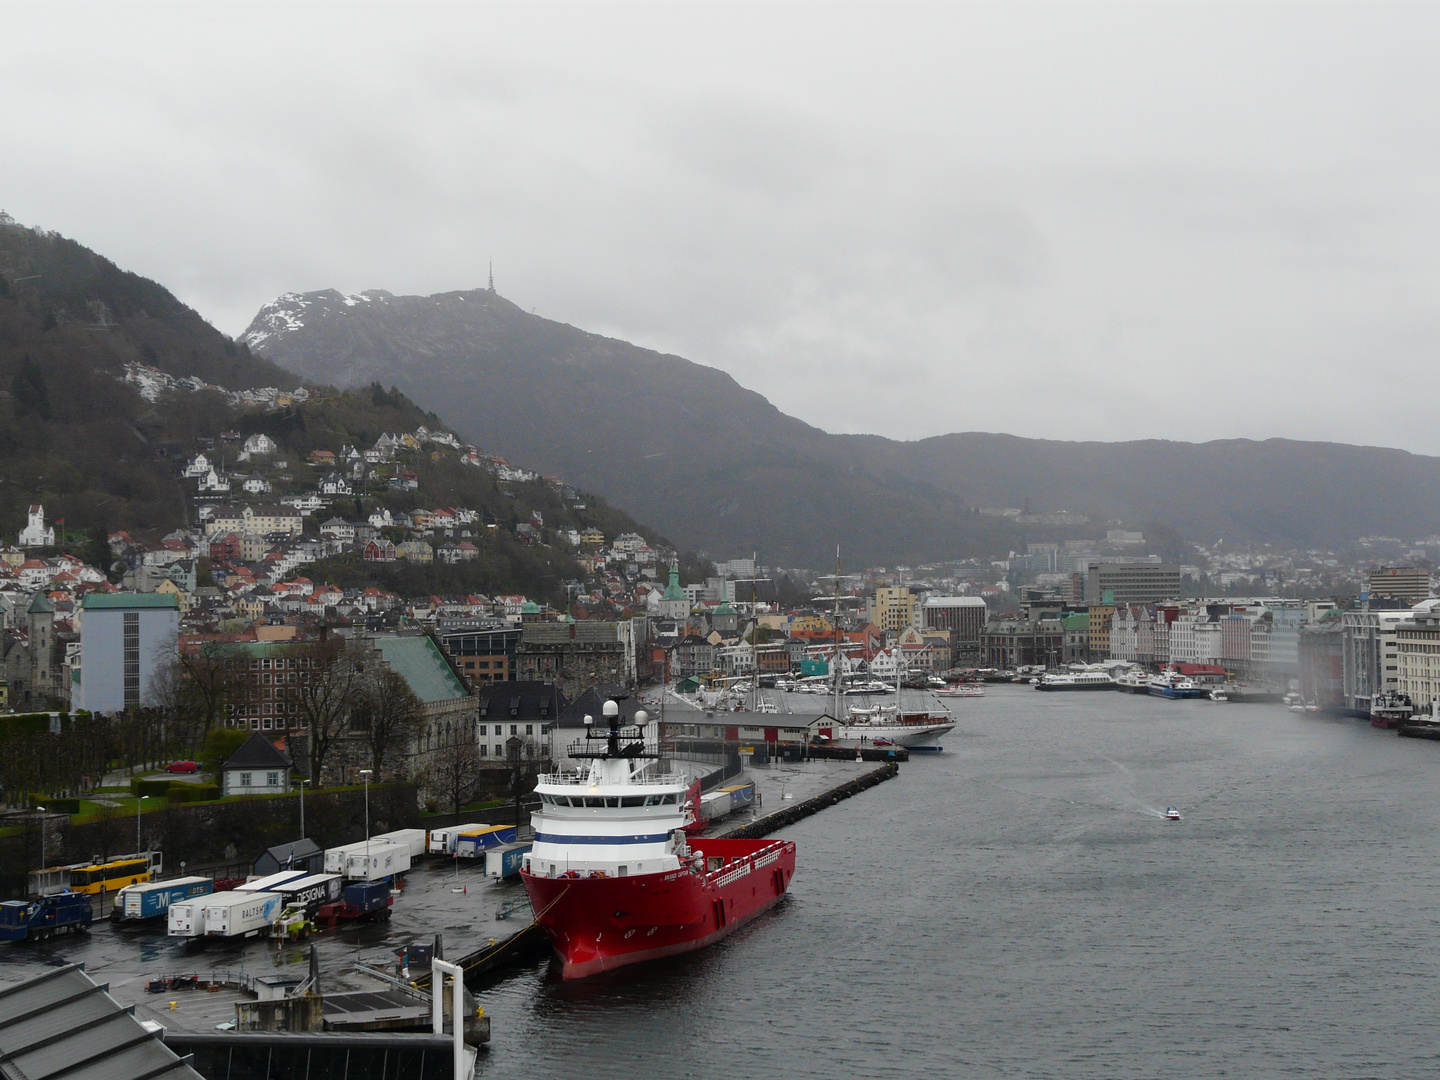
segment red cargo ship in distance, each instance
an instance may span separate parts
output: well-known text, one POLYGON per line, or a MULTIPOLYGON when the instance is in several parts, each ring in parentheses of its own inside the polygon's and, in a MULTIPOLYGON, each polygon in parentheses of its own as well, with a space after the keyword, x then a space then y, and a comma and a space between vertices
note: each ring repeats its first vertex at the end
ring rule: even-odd
POLYGON ((652 771, 660 755, 648 749, 643 736, 644 712, 636 713, 637 727, 620 728, 617 703, 608 700, 603 708, 608 730, 587 732, 587 740, 569 753, 588 764, 575 771, 543 775, 535 787, 542 806, 532 819, 536 837, 520 872, 538 921, 560 956, 564 978, 578 978, 629 964, 700 948, 721 938, 776 904, 784 896, 795 870, 795 844, 789 841, 687 838, 683 830, 690 820, 687 775, 652 771))

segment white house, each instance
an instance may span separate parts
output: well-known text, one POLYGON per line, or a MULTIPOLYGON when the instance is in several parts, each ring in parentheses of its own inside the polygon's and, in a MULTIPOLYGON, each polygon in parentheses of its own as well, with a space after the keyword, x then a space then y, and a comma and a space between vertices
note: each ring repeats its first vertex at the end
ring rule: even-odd
POLYGON ((221 791, 222 796, 287 793, 291 790, 290 776, 291 763, 275 746, 257 731, 220 767, 221 791))
POLYGON ((201 453, 188 462, 183 472, 183 477, 190 478, 203 476, 211 470, 211 465, 205 454, 201 453))
POLYGON ((267 493, 271 491, 271 485, 267 478, 256 472, 245 478, 242 486, 246 492, 254 494, 267 493))
POLYGON ((321 479, 319 486, 320 492, 325 495, 351 495, 351 486, 349 481, 338 473, 332 472, 321 479))
POLYGON ((54 529, 45 525, 43 505, 33 504, 29 506, 27 527, 19 533, 18 542, 20 547, 48 547, 54 545, 54 529))
POLYGON ((246 454, 257 455, 267 455, 275 453, 278 448, 274 440, 264 434, 255 434, 246 439, 243 445, 243 450, 246 454))
POLYGON ((202 491, 226 492, 230 490, 229 480, 212 467, 207 473, 198 479, 198 490, 202 491))

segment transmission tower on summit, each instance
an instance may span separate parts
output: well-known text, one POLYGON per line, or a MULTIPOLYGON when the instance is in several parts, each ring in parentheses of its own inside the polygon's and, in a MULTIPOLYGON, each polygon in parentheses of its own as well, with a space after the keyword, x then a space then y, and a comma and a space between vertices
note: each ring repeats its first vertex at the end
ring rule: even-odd
POLYGON ((488 291, 495 293, 495 288, 493 274, 493 257, 489 262, 488 291))

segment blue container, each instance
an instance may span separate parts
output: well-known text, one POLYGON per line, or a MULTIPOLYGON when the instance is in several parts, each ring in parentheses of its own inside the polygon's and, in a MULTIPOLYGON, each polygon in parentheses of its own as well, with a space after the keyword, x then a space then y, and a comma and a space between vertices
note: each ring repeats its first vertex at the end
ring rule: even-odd
POLYGON ((367 914, 380 910, 387 906, 391 891, 391 885, 387 880, 377 882, 359 882, 345 886, 343 893, 344 903, 359 909, 360 913, 367 914))
POLYGON ((516 838, 516 826, 490 825, 462 833, 457 836, 455 844, 455 855, 461 858, 483 858, 486 850, 514 842, 516 838))

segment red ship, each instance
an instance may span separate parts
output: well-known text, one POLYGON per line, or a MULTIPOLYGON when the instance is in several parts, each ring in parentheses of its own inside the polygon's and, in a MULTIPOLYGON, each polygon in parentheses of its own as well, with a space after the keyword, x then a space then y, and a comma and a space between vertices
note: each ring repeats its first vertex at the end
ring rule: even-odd
POLYGON ((728 934, 777 903, 784 895, 796 867, 793 841, 687 838, 684 829, 690 822, 687 776, 651 773, 659 755, 647 750, 643 737, 644 712, 636 713, 637 728, 620 728, 616 702, 607 701, 604 708, 609 725, 599 749, 573 750, 570 756, 588 760, 588 768, 542 776, 536 788, 542 807, 534 816, 535 842, 520 871, 540 926, 547 932, 563 964, 563 977, 578 978, 628 964, 700 948, 728 934))

